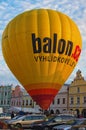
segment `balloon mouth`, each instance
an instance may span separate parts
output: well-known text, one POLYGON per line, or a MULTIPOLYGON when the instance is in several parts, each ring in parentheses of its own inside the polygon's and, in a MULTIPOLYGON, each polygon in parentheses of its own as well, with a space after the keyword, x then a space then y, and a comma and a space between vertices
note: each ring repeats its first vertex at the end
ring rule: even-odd
POLYGON ((28 92, 33 99, 35 102, 36 100, 36 102, 43 110, 47 110, 49 107, 51 103, 54 99, 54 98, 58 92, 58 90, 57 89, 53 89, 49 88, 51 89, 48 88, 46 89, 39 89, 29 90, 28 92))

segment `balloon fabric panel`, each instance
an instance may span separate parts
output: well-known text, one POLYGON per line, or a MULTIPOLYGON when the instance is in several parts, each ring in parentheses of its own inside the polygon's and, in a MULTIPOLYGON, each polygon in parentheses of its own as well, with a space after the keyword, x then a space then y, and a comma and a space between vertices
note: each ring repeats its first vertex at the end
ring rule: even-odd
POLYGON ((62 86, 68 78, 70 74, 71 74, 77 63, 81 52, 82 46, 82 42, 80 33, 78 28, 76 24, 66 15, 60 12, 54 10, 48 9, 36 9, 28 11, 27 11, 17 16, 9 22, 4 31, 2 37, 2 49, 3 55, 8 66, 12 72, 19 81, 27 91, 33 99, 35 101, 39 104, 42 109, 48 109, 50 105, 54 99, 55 95, 58 93, 62 86))

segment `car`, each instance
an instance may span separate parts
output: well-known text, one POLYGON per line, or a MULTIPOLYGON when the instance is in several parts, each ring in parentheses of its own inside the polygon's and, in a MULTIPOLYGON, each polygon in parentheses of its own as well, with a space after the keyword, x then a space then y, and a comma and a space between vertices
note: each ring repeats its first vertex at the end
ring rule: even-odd
POLYGON ((66 124, 60 125, 58 127, 58 125, 52 128, 52 130, 71 130, 72 125, 76 124, 77 121, 78 123, 78 121, 74 119, 75 120, 70 120, 65 123, 66 124))
POLYGON ((75 119, 75 117, 70 115, 56 115, 48 119, 48 121, 45 121, 35 122, 30 125, 30 128, 36 130, 52 130, 53 127, 57 125, 60 125, 65 123, 69 120, 71 119, 75 119))
POLYGON ((22 117, 22 115, 18 115, 13 118, 8 120, 4 120, 4 122, 8 124, 9 123, 13 121, 18 119, 18 118, 22 117))
POLYGON ((86 130, 86 118, 82 118, 80 123, 76 124, 77 125, 72 126, 71 130, 86 130))
POLYGON ((0 120, 6 120, 11 119, 11 113, 0 113, 0 120))
MULTIPOLYGON (((45 119, 45 115, 29 114, 28 115, 20 116, 19 118, 15 119, 13 119, 7 122, 8 126, 11 128, 16 127, 25 128, 29 128, 29 125, 34 122, 37 121, 44 120, 45 119)), ((15 118, 16 118, 16 117, 15 116, 15 118)))
POLYGON ((71 125, 58 125, 60 126, 56 126, 51 130, 71 130, 71 125))
POLYGON ((85 121, 84 117, 83 119, 78 119, 70 120, 66 123, 62 125, 59 125, 58 127, 58 125, 52 128, 52 130, 73 130, 73 126, 74 127, 81 124, 85 121))

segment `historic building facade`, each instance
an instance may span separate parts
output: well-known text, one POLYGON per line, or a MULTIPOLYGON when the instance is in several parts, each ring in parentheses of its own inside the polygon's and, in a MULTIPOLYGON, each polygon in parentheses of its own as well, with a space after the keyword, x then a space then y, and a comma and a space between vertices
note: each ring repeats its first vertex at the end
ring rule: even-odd
POLYGON ((69 84, 64 84, 56 96, 49 109, 55 113, 62 113, 67 111, 68 109, 68 101, 69 103, 68 96, 68 90, 69 84))
POLYGON ((11 95, 12 89, 12 85, 8 85, 6 86, 0 86, 0 107, 4 110, 2 111, 6 111, 10 108, 11 104, 11 95))
POLYGON ((17 109, 21 111, 22 110, 23 111, 30 112, 34 109, 30 109, 32 108, 39 109, 39 107, 40 106, 36 105, 36 101, 35 103, 30 96, 26 91, 25 89, 21 88, 21 86, 17 85, 12 92, 11 103, 11 108, 13 108, 15 112, 16 110, 17 112, 17 109))
POLYGON ((76 73, 76 75, 74 79, 71 83, 69 89, 68 97, 69 99, 69 104, 68 109, 74 111, 76 111, 77 115, 78 116, 82 115, 82 116, 86 117, 86 81, 85 81, 83 76, 82 75, 81 71, 79 69, 76 73))
POLYGON ((22 101, 23 93, 20 86, 18 84, 12 91, 11 102, 11 106, 17 107, 21 107, 22 105, 22 101))
MULTIPOLYGON (((34 108, 37 112, 37 110, 41 110, 41 107, 40 109, 39 105, 36 104, 36 101, 35 103, 26 91, 27 90, 23 89, 18 85, 18 87, 17 85, 13 91, 12 91, 11 106, 12 107, 17 107, 21 108, 20 110, 28 111, 29 113, 30 108, 34 108)), ((54 100, 50 106, 49 111, 53 111, 53 113, 62 113, 66 111, 67 111, 68 107, 68 100, 69 102, 68 97, 68 86, 69 86, 68 84, 64 84, 59 92, 56 96, 54 100)))
MULTIPOLYGON (((49 110, 50 111, 52 111, 54 113, 62 113, 70 111, 73 113, 73 112, 77 114, 78 116, 81 115, 85 117, 86 117, 86 81, 82 75, 81 71, 79 69, 76 73, 76 75, 74 79, 73 80, 70 85, 68 84, 64 84, 54 99, 54 100, 51 104, 49 110)), ((13 90, 12 85, 7 85, 9 86, 0 86, 0 107, 1 107, 6 111, 11 107, 18 107, 22 109, 20 110, 24 110, 26 111, 31 110, 28 108, 34 108, 36 110, 41 110, 41 108, 35 103, 37 102, 34 102, 30 96, 25 90, 26 89, 21 88, 18 84, 13 90)))

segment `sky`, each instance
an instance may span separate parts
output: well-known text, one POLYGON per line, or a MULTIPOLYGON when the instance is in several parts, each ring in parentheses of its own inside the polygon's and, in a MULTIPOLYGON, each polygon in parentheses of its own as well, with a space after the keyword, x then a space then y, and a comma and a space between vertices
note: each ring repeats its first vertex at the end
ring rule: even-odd
POLYGON ((77 25, 80 31, 82 38, 82 52, 79 60, 76 66, 66 82, 66 83, 70 84, 73 80, 76 75, 76 71, 77 73, 78 69, 80 69, 85 80, 86 80, 86 47, 86 0, 0 0, 0 85, 8 85, 13 84, 14 86, 18 84, 20 84, 21 85, 9 69, 3 57, 1 46, 1 44, 2 34, 6 26, 9 22, 11 20, 16 16, 21 13, 28 10, 42 8, 51 9, 59 11, 66 14, 67 15, 72 19, 74 20, 77 25))

